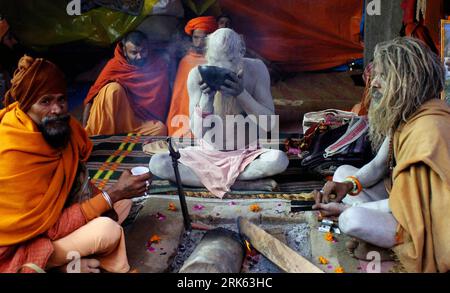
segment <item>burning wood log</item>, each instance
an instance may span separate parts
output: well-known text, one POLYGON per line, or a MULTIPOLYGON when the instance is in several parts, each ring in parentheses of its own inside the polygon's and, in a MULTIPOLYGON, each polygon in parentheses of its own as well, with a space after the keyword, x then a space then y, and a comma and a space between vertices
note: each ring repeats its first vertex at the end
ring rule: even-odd
POLYGON ((180 270, 179 273, 239 273, 241 269, 245 253, 245 249, 239 235, 235 232, 222 228, 219 228, 209 231, 205 234, 202 240, 180 270))
POLYGON ((324 273, 320 269, 294 251, 286 245, 260 228, 250 222, 246 219, 240 217, 238 220, 238 225, 240 233, 244 238, 248 240, 253 247, 280 268, 286 272, 291 273, 324 273))

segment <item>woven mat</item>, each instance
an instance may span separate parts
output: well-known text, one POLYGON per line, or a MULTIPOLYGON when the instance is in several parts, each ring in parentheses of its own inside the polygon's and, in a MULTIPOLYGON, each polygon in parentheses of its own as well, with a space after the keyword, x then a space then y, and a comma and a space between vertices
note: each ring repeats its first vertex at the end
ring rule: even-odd
MULTIPOLYGON (((147 141, 165 140, 167 137, 151 137, 132 134, 127 135, 105 136, 98 136, 91 139, 94 145, 93 151, 87 165, 92 182, 100 189, 113 185, 119 179, 120 175, 124 170, 139 166, 147 166, 150 160, 151 156, 142 152, 142 144, 147 141)), ((299 162, 298 158, 294 157, 290 159, 290 164, 288 168, 285 172, 274 177, 279 184, 279 188, 276 192, 252 191, 233 191, 226 195, 225 198, 271 198, 294 199, 304 199, 306 194, 313 190, 322 188, 324 181, 320 180, 311 180, 299 167, 299 162)), ((177 194, 177 189, 176 185, 166 180, 160 178, 154 177, 150 190, 150 194, 166 194, 170 195, 177 194)), ((187 196, 196 197, 215 198, 212 194, 204 188, 197 188, 183 187, 187 196)), ((191 145, 194 143, 190 140, 185 140, 180 145, 191 145)))

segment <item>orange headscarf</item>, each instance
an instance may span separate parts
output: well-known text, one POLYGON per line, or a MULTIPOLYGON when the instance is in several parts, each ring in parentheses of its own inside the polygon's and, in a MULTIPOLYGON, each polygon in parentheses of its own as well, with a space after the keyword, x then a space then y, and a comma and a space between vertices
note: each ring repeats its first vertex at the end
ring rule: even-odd
POLYGON ((66 84, 63 73, 52 63, 46 60, 40 58, 36 59, 26 55, 19 60, 18 66, 11 81, 11 87, 5 96, 5 106, 8 106, 12 101, 17 101, 21 110, 22 110, 26 113, 34 103, 40 99, 45 94, 50 94, 67 93, 66 84))
POLYGON ((202 30, 209 34, 217 30, 218 26, 217 22, 215 18, 211 16, 204 16, 202 17, 198 17, 190 20, 185 27, 185 31, 188 35, 192 36, 194 30, 202 30))
POLYGON ((10 28, 8 22, 4 19, 2 20, 0 20, 0 40, 4 37, 9 30, 10 28))

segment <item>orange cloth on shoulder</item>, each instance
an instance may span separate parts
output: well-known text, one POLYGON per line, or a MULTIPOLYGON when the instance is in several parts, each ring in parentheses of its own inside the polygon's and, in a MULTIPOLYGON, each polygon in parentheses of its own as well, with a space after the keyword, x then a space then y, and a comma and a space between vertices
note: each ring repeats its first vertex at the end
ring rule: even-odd
MULTIPOLYGON (((92 145, 84 129, 73 117, 70 121, 71 137, 68 146, 63 150, 56 150, 48 145, 36 125, 28 115, 20 109, 17 101, 0 111, 0 136, 2 141, 0 148, 0 246, 8 246, 18 244, 33 238, 47 231, 56 223, 62 212, 75 178, 79 161, 86 161, 91 153, 92 145)), ((34 88, 32 83, 29 88, 34 88)))
POLYGON ((104 86, 111 82, 116 82, 126 89, 128 96, 129 102, 138 117, 145 121, 152 120, 165 121, 169 100, 168 64, 161 58, 149 54, 148 61, 144 66, 140 67, 129 64, 124 56, 122 46, 118 44, 115 50, 114 56, 107 64, 100 74, 95 83, 90 89, 84 102, 86 104, 92 101, 104 86))
POLYGON ((180 61, 174 85, 170 108, 166 123, 169 136, 178 137, 191 137, 190 127, 188 121, 182 120, 188 123, 184 126, 179 118, 174 117, 180 114, 189 119, 190 114, 189 107, 189 96, 187 88, 187 81, 189 72, 198 65, 206 64, 206 60, 203 55, 190 51, 189 51, 185 57, 180 61), (174 126, 171 126, 173 122, 174 126))
POLYGON ((448 212, 450 205, 450 133, 448 129, 450 122, 450 109, 443 100, 434 99, 427 102, 405 123, 398 128, 393 137, 395 159, 397 164, 393 172, 393 185, 389 199, 389 205, 393 215, 399 224, 397 237, 404 241, 393 248, 399 259, 408 272, 448 272, 450 268, 450 234, 448 212))
POLYGON ((198 17, 190 20, 185 27, 185 31, 188 35, 192 36, 194 30, 202 30, 209 34, 217 30, 218 26, 216 19, 212 16, 204 16, 202 17, 198 17))

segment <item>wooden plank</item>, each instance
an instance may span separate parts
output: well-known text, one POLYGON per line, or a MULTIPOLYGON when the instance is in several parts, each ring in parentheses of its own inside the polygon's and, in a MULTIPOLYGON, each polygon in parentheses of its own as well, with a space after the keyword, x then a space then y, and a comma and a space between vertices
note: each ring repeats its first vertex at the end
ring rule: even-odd
POLYGON ((250 242, 253 247, 284 271, 290 273, 322 273, 324 272, 317 267, 283 243, 246 219, 240 217, 238 220, 239 230, 241 234, 250 242))

